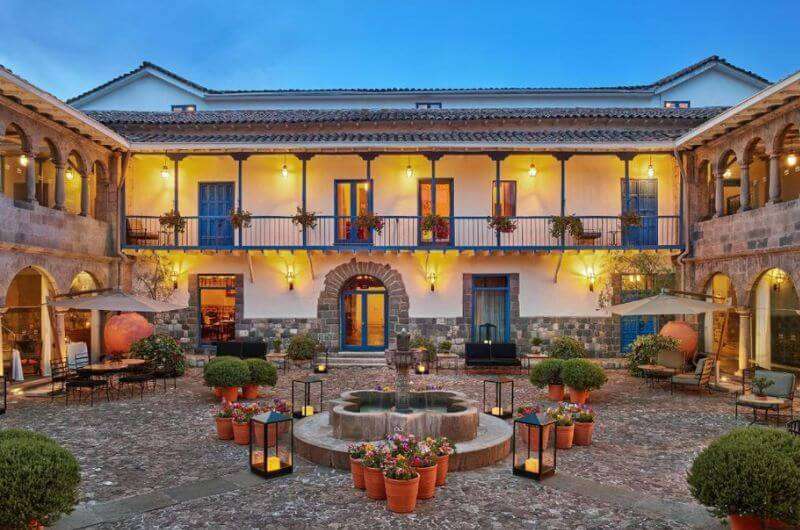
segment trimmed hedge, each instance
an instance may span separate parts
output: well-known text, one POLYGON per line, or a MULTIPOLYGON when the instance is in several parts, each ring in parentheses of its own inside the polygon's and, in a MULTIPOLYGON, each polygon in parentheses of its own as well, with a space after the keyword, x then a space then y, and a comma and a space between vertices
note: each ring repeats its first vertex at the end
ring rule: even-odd
POLYGON ((295 335, 290 339, 289 344, 286 349, 286 353, 287 357, 293 360, 308 360, 313 359, 317 350, 318 343, 311 335, 303 333, 295 335))
POLYGON ((222 356, 214 359, 205 366, 204 371, 204 379, 207 385, 213 387, 239 387, 248 384, 250 377, 250 370, 248 364, 244 361, 238 358, 229 356, 222 356))
POLYGON ((626 354, 627 360, 628 370, 630 374, 636 377, 640 377, 644 374, 637 366, 644 364, 653 364, 656 360, 657 355, 663 351, 669 351, 678 349, 679 344, 678 340, 673 337, 664 336, 656 334, 639 335, 631 345, 630 351, 626 354))
POLYGON ((417 335, 411 338, 410 345, 411 349, 423 349, 423 359, 427 362, 433 362, 437 357, 437 348, 433 341, 421 335, 417 335))
POLYGON ((576 358, 564 361, 561 372, 561 377, 565 385, 578 391, 591 390, 595 390, 603 386, 607 380, 604 370, 597 364, 585 359, 576 358))
POLYGON ((718 517, 725 517, 729 515, 748 515, 778 520, 791 525, 800 524, 800 438, 778 429, 757 427, 747 427, 736 429, 714 441, 695 458, 689 471, 687 481, 692 495, 718 517))
POLYGON ((545 359, 535 364, 531 369, 529 376, 530 382, 537 387, 543 387, 552 384, 562 384, 562 379, 561 374, 564 361, 560 359, 545 359))
POLYGON ((33 432, 17 430, 0 431, 0 505, 0 528, 28 528, 29 521, 34 520, 49 526, 57 522, 62 515, 71 513, 79 498, 80 469, 77 461, 71 453, 50 438, 33 432))
POLYGON ((277 381, 277 369, 272 363, 260 358, 250 358, 245 360, 250 372, 249 384, 263 386, 274 386, 277 381))
POLYGON ((131 356, 135 358, 139 358, 151 361, 155 367, 163 367, 168 373, 173 373, 177 376, 181 376, 185 375, 186 365, 185 357, 177 341, 168 335, 159 334, 148 337, 135 342, 131 347, 131 356))
POLYGON ((549 353, 550 357, 560 359, 584 358, 587 357, 587 351, 583 343, 569 336, 560 336, 553 340, 549 347, 549 353))

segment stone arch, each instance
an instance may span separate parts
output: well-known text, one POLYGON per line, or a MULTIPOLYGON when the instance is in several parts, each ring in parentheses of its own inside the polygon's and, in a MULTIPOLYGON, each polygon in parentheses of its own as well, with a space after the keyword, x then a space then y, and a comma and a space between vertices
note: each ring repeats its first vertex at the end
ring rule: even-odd
POLYGON ((787 115, 787 121, 779 127, 772 138, 771 147, 771 153, 780 154, 784 147, 785 138, 789 132, 793 130, 797 131, 800 130, 800 124, 788 118, 787 115))
POLYGON ((401 274, 389 265, 368 261, 358 261, 354 258, 348 262, 333 268, 325 276, 323 288, 319 296, 317 314, 321 326, 319 339, 335 350, 340 347, 340 317, 339 296, 344 285, 352 276, 363 275, 372 276, 382 282, 386 289, 388 310, 388 347, 393 349, 396 345, 396 334, 403 328, 409 329, 409 300, 401 274))
POLYGON ((736 163, 737 159, 737 153, 733 149, 729 148, 724 151, 719 158, 717 164, 717 168, 718 174, 723 174, 728 167, 736 163))
POLYGON ((40 143, 40 149, 43 151, 47 151, 49 155, 49 159, 56 165, 63 163, 63 156, 57 145, 54 141, 47 137, 43 137, 40 143))
POLYGON ((760 136, 756 136, 749 139, 745 145, 742 155, 741 162, 746 163, 751 163, 755 152, 757 151, 760 146, 766 146, 766 142, 760 136))
POLYGON ((98 289, 102 288, 102 284, 93 273, 84 269, 74 275, 70 283, 69 292, 79 292, 98 289))
POLYGON ((6 126, 4 130, 4 136, 8 136, 10 132, 15 135, 19 136, 20 141, 21 149, 24 153, 30 153, 32 147, 32 143, 31 139, 21 126, 14 122, 9 122, 6 126))
POLYGON ((69 163, 74 166, 74 169, 80 173, 81 175, 86 174, 87 169, 85 157, 81 153, 74 149, 71 149, 69 153, 67 158, 69 163))

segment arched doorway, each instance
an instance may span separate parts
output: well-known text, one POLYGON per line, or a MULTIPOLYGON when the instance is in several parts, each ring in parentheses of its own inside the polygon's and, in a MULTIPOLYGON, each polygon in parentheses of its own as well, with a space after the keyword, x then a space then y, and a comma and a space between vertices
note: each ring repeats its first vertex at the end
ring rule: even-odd
MULTIPOLYGON (((71 309, 66 312, 64 321, 65 335, 68 342, 82 342, 86 344, 91 359, 94 352, 98 350, 99 344, 100 318, 99 311, 92 311, 71 309)), ((89 272, 82 271, 75 276, 70 286, 70 295, 95 290, 99 287, 93 276, 89 272)))
POLYGON ((47 298, 55 293, 52 282, 40 270, 33 267, 26 267, 17 273, 11 282, 6 295, 6 304, 7 310, 3 318, 4 334, 5 338, 3 344, 4 373, 12 373, 13 350, 17 350, 20 355, 24 378, 49 375, 51 358, 54 345, 54 334, 46 303, 47 298))
POLYGON ((343 350, 384 350, 387 345, 387 291, 383 283, 375 277, 367 275, 358 275, 347 280, 342 288, 340 295, 340 314, 341 346, 343 350))
MULTIPOLYGON (((728 315, 727 328, 725 324, 726 311, 717 311, 704 315, 704 351, 710 354, 714 354, 720 346, 720 341, 725 333, 719 356, 720 368, 722 372, 733 374, 739 370, 739 346, 738 342, 739 336, 739 316, 732 308, 727 311, 728 315)), ((714 303, 729 303, 732 307, 736 307, 736 295, 730 277, 725 274, 717 273, 709 280, 706 290, 706 294, 711 295, 714 303)))
POLYGON ((780 368, 800 370, 800 309, 800 304, 795 286, 789 275, 783 270, 775 268, 767 271, 761 276, 753 292, 755 361, 758 365, 768 368, 780 368))

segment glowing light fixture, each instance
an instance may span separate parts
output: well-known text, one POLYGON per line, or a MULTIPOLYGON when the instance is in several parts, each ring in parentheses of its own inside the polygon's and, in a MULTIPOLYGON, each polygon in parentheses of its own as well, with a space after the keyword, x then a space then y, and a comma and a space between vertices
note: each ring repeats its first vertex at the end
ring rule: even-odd
POLYGON ((405 168, 406 177, 410 179, 414 177, 414 172, 413 168, 410 163, 410 158, 408 158, 407 165, 406 170, 405 168))
POLYGON ((285 274, 286 279, 290 291, 294 289, 294 284, 296 276, 293 268, 288 268, 285 274))
POLYGON ((797 165, 797 161, 798 161, 797 157, 794 153, 790 153, 787 157, 787 164, 791 167, 793 167, 797 165))
POLYGON ((289 175, 289 171, 288 167, 286 163, 286 159, 284 156, 284 162, 281 169, 281 176, 285 179, 287 179, 289 175))
POLYGON ((773 269, 770 273, 770 278, 772 281, 772 287, 774 291, 779 291, 782 285, 788 278, 786 273, 779 269, 773 269))
POLYGON ((160 174, 163 179, 167 179, 170 177, 170 173, 168 168, 166 164, 164 164, 161 169, 160 174))
POLYGON ((27 155, 22 153, 19 157, 19 164, 23 167, 27 167, 29 163, 29 159, 27 155))
POLYGON ((65 172, 65 179, 68 181, 72 181, 74 178, 74 174, 72 168, 67 168, 65 172))
POLYGON ((415 370, 418 375, 425 375, 428 371, 427 367, 424 363, 420 362, 416 367, 415 370))
POLYGON ((723 176, 725 178, 730 178, 732 174, 730 168, 729 168, 724 171, 723 176))
POLYGON ((596 274, 593 268, 589 268, 586 273, 586 277, 589 283, 589 290, 590 292, 594 292, 596 280, 596 274))
POLYGON ((650 157, 648 166, 647 171, 647 173, 648 177, 652 177, 651 178, 655 176, 655 171, 654 167, 652 163, 652 157, 650 157))
POLYGON ((435 287, 438 280, 438 275, 435 271, 431 270, 427 273, 426 277, 428 284, 429 282, 430 287, 430 291, 433 292, 435 291, 435 287))
POLYGON ((537 175, 538 171, 534 163, 532 162, 529 167, 528 173, 531 178, 535 177, 537 175))

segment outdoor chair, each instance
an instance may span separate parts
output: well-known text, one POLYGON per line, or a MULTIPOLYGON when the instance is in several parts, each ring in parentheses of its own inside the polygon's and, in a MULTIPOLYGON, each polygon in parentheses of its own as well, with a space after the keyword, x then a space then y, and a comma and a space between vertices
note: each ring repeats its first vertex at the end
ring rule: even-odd
POLYGON ((664 367, 673 369, 678 371, 678 373, 683 372, 685 364, 684 361, 684 356, 682 352, 678 350, 663 350, 658 353, 656 357, 656 364, 664 367))
MULTIPOLYGON (((146 362, 145 364, 133 368, 124 375, 120 377, 118 381, 121 390, 126 387, 130 387, 139 386, 141 400, 143 397, 144 391, 149 383, 153 383, 153 389, 155 389, 156 383, 156 377, 154 368, 150 362, 146 362)), ((133 391, 131 388, 131 396, 133 391)))
MULTIPOLYGON (((97 379, 79 373, 69 372, 65 384, 65 406, 68 406, 70 393, 74 395, 76 391, 89 390, 90 405, 93 406, 95 392, 99 390, 105 390, 106 398, 110 403, 109 385, 107 380, 103 379, 97 379)), ((77 399, 80 403, 80 398, 77 399)))
POLYGON ((800 420, 793 420, 789 422, 787 422, 786 427, 789 432, 795 435, 800 436, 800 420))
POLYGON ((56 389, 56 384, 59 384, 59 388, 58 393, 65 391, 65 385, 70 373, 67 362, 59 359, 51 361, 51 388, 50 392, 51 402, 57 394, 56 389))
POLYGON ((779 419, 782 410, 789 410, 789 419, 793 420, 793 406, 796 382, 795 374, 792 373, 760 369, 756 369, 753 378, 764 378, 768 381, 772 381, 772 384, 763 390, 763 394, 770 398, 776 398, 768 403, 760 404, 749 399, 745 399, 745 395, 752 392, 752 381, 745 386, 745 392, 741 394, 737 393, 735 403, 735 415, 738 419, 738 407, 753 408, 754 418, 757 410, 764 410, 766 414, 770 410, 774 410, 779 419))
POLYGON ((140 220, 126 219, 126 236, 128 244, 141 245, 144 241, 144 246, 154 241, 157 245, 159 241, 159 232, 152 232, 147 230, 142 224, 140 220))
POLYGON ((693 373, 679 374, 671 377, 670 382, 670 391, 673 395, 676 387, 696 389, 700 392, 704 390, 709 390, 709 385, 715 362, 707 357, 699 360, 693 373))
POLYGON ((153 375, 155 380, 161 380, 163 383, 163 389, 165 393, 167 390, 167 380, 172 378, 173 384, 173 389, 177 389, 177 380, 178 376, 175 370, 166 367, 162 365, 157 365, 153 371, 153 375))

